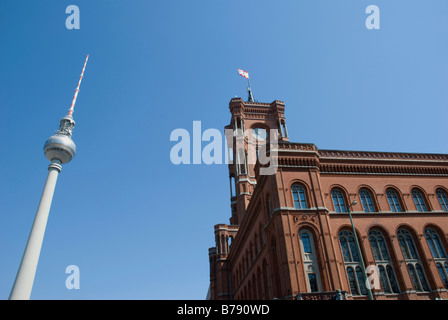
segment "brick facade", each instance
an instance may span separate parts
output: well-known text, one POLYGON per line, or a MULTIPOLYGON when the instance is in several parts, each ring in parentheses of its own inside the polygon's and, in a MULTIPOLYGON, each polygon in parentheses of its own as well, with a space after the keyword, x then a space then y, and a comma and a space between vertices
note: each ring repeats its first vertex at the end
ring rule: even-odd
POLYGON ((231 215, 229 224, 216 224, 215 229, 216 247, 209 248, 210 270, 210 299, 328 299, 340 292, 345 299, 369 299, 362 267, 377 266, 370 275, 378 275, 371 291, 373 299, 448 299, 448 244, 448 209, 445 205, 444 196, 448 197, 448 155, 320 150, 313 144, 293 143, 289 141, 284 114, 284 102, 274 100, 271 104, 248 102, 236 97, 230 101, 231 123, 225 128, 234 130, 236 138, 229 142, 229 150, 233 155, 234 163, 228 165, 231 184, 231 215), (252 164, 245 162, 251 141, 250 135, 243 136, 246 130, 263 127, 270 134, 275 130, 278 134, 278 165, 274 175, 260 175, 260 163, 252 164), (237 154, 239 135, 246 153, 237 154), (356 241, 358 239, 362 258, 357 254, 356 241), (351 215, 357 236, 352 231, 351 215))

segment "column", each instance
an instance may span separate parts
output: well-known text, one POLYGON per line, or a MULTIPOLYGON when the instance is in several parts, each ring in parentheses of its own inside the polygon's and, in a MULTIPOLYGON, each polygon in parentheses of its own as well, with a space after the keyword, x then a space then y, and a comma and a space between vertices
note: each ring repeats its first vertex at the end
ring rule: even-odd
POLYGON ((48 168, 49 172, 47 178, 34 221, 26 247, 14 285, 9 298, 11 300, 29 300, 31 293, 42 245, 46 227, 50 209, 56 184, 58 175, 61 171, 61 162, 55 158, 48 168))

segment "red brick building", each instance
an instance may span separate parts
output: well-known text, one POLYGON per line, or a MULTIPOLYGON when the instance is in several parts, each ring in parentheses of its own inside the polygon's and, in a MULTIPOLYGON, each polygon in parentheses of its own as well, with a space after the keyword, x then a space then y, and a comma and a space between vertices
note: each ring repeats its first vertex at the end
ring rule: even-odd
POLYGON ((234 130, 236 138, 229 142, 229 150, 235 160, 228 166, 231 185, 231 211, 230 224, 215 224, 216 246, 209 249, 210 269, 209 299, 328 299, 337 296, 348 299, 448 299, 448 155, 380 152, 321 150, 312 144, 294 143, 289 141, 284 114, 284 102, 275 101, 270 104, 244 101, 238 97, 230 101, 231 123, 225 128, 234 130), (250 146, 270 137, 272 128, 278 135, 278 157, 275 175, 260 175, 260 162, 253 165, 247 161, 250 146), (364 269, 368 268, 369 281, 375 273, 377 280, 369 291, 364 269), (243 152, 237 152, 237 139, 244 145, 243 152), (372 272, 369 266, 377 266, 372 272), (249 130, 251 135, 244 134, 249 130))

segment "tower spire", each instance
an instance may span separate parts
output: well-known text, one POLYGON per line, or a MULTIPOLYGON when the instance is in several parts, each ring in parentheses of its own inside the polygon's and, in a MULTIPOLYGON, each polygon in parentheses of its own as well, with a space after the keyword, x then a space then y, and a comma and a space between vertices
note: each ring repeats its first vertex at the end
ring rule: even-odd
POLYGON ((80 76, 80 77, 73 99, 71 106, 68 112, 68 115, 71 116, 72 116, 73 112, 74 112, 74 108, 78 94, 80 86, 83 76, 86 66, 89 57, 88 53, 80 76))

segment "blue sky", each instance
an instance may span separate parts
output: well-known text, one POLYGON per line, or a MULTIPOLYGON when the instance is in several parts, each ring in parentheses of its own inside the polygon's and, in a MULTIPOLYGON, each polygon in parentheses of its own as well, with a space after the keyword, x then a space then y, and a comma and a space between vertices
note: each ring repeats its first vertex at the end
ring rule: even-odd
POLYGON ((297 0, 263 1, 259 0, 79 1, 0 1, 0 139, 2 154, 0 158, 0 299, 7 299, 16 275, 46 178, 48 162, 41 151, 45 140, 57 130, 60 121, 70 106, 86 54, 90 56, 74 113, 76 125, 73 137, 78 152, 71 163, 64 165, 58 180, 31 299, 204 299, 209 281, 208 248, 214 246, 213 225, 229 222, 230 214, 228 173, 225 165, 172 165, 169 155, 174 143, 169 140, 173 129, 184 128, 192 132, 193 121, 201 121, 203 130, 210 128, 224 129, 231 119, 227 104, 235 96, 246 97, 246 80, 237 74, 238 67, 249 71, 255 99, 261 102, 284 101, 289 135, 292 141, 313 143, 322 149, 440 153, 447 153, 446 124, 448 113, 448 2, 444 0, 368 0, 297 0), (79 291, 65 289, 66 266, 78 265, 81 274, 79 291), (80 30, 67 30, 65 8, 73 3, 80 8, 80 30), (372 4, 380 7, 380 30, 367 30, 365 8, 372 4))

